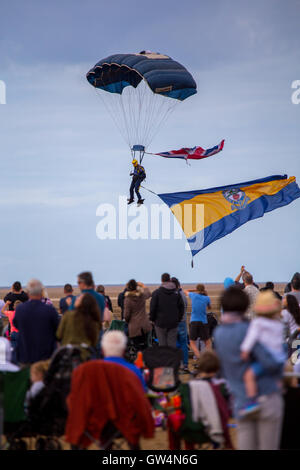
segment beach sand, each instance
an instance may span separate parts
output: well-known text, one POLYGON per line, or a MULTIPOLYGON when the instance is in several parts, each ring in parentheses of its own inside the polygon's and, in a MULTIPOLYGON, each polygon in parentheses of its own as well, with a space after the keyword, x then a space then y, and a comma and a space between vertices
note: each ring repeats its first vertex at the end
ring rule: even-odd
MULTIPOLYGON (((212 312, 219 314, 220 311, 219 306, 219 297, 223 290, 223 284, 219 283, 205 283, 206 289, 211 301, 212 312)), ((106 285, 105 288, 105 294, 110 296, 112 302, 114 314, 116 315, 116 319, 120 317, 120 309, 117 304, 118 294, 124 289, 125 285, 106 285)), ((55 307, 58 308, 59 303, 59 299, 64 296, 63 290, 63 286, 47 286, 46 289, 48 296, 52 301, 55 307)), ((275 284, 275 290, 282 294, 286 283, 279 282, 275 284)), ((10 288, 5 288, 1 287, 0 290, 0 298, 3 299, 6 293, 9 292, 10 288)), ((195 289, 196 284, 182 284, 183 289, 195 289)), ((149 284, 148 287, 152 292, 159 287, 159 284, 149 284)), ((79 295, 79 291, 78 287, 74 287, 74 293, 79 295)), ((261 288, 265 283, 258 283, 261 288)))

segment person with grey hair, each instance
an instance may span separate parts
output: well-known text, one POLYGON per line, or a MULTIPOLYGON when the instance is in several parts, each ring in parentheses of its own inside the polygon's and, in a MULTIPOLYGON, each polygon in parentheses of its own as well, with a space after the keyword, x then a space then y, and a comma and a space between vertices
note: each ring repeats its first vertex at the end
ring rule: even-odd
POLYGON ((115 330, 116 331, 109 331, 104 334, 101 341, 101 346, 105 361, 113 362, 121 365, 125 367, 135 373, 139 379, 145 391, 147 391, 146 384, 142 374, 141 370, 133 364, 125 360, 124 356, 127 344, 127 337, 123 332, 115 330))
POLYGON ((38 279, 31 279, 27 285, 27 289, 29 297, 28 301, 18 306, 13 320, 13 324, 19 331, 17 350, 17 362, 23 365, 28 365, 41 360, 45 360, 50 358, 57 346, 56 337, 56 332, 59 322, 59 317, 57 312, 54 307, 43 302, 43 292, 44 286, 38 279))

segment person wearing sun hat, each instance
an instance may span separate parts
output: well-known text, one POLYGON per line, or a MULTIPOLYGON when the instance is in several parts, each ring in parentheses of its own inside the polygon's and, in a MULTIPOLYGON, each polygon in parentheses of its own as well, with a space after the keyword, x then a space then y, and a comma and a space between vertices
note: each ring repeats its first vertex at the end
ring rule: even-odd
MULTIPOLYGON (((250 324, 246 336, 241 345, 241 356, 243 360, 248 361, 254 345, 258 342, 264 346, 272 355, 277 362, 283 367, 286 359, 286 355, 284 349, 284 326, 280 318, 281 308, 281 302, 270 289, 259 293, 253 306, 253 311, 256 315, 250 324)), ((252 362, 244 374, 244 383, 249 401, 240 413, 243 415, 251 414, 258 411, 260 406, 257 400, 257 388, 256 377, 264 373, 262 366, 257 362, 252 362)))
POLYGON ((251 324, 248 322, 245 314, 249 306, 250 301, 246 293, 238 286, 232 286, 222 292, 220 303, 223 312, 220 324, 214 331, 214 346, 221 363, 221 376, 225 378, 232 394, 233 408, 237 426, 237 449, 242 450, 275 450, 279 448, 283 409, 282 393, 280 384, 283 372, 283 368, 269 351, 259 342, 255 344, 251 352, 251 361, 261 364, 264 374, 256 376, 258 392, 258 401, 260 405, 260 411, 249 416, 241 416, 240 412, 246 405, 249 400, 243 378, 246 371, 250 365, 250 361, 244 361, 241 357, 241 346, 251 324))

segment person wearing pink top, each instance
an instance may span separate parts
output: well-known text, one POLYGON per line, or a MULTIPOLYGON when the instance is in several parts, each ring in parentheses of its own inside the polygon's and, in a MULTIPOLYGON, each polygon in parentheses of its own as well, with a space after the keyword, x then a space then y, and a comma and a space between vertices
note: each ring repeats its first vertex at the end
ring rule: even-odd
POLYGON ((15 312, 18 305, 23 303, 19 300, 14 301, 14 310, 9 310, 9 306, 11 303, 11 301, 7 300, 1 311, 1 313, 8 317, 10 328, 10 337, 12 352, 12 362, 16 364, 17 363, 17 359, 16 354, 18 337, 19 333, 18 329, 14 326, 13 321, 13 320, 15 316, 15 312))

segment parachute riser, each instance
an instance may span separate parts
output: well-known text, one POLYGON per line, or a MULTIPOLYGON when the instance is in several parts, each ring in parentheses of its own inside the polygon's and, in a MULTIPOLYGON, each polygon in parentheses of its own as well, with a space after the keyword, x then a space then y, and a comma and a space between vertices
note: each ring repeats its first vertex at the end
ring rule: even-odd
POLYGON ((131 149, 133 159, 135 159, 139 160, 140 165, 141 164, 145 153, 145 147, 142 145, 133 145, 133 147, 131 149))

